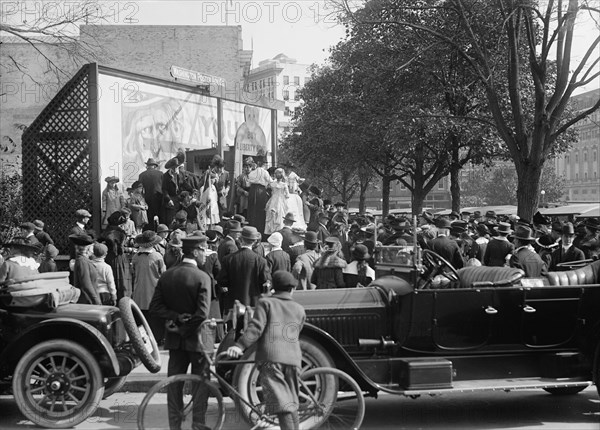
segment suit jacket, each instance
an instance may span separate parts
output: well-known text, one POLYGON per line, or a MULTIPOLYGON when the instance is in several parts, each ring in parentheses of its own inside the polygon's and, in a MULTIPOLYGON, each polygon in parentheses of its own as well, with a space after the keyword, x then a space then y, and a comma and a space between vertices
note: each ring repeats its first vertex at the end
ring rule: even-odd
POLYGON ((525 273, 525 277, 532 278, 537 278, 547 275, 547 267, 546 265, 538 254, 527 247, 523 246, 516 250, 509 262, 511 268, 512 267, 522 269, 525 273))
POLYGON ((144 188, 144 196, 147 200, 158 194, 162 194, 162 187, 163 173, 158 169, 149 169, 144 171, 140 174, 138 179, 142 184, 144 188))
MULTIPOLYGON (((81 228, 76 224, 75 226, 71 228, 68 234, 68 235, 79 234, 88 234, 88 233, 85 229, 81 228)), ((70 259, 75 259, 76 257, 75 246, 70 240, 69 243, 69 247, 70 259)))
POLYGON ((226 236, 219 245, 217 252, 218 258, 221 263, 223 262, 225 257, 230 254, 234 253, 238 251, 238 247, 235 241, 230 237, 226 236))
POLYGON ((175 349, 198 352, 202 351, 202 339, 199 330, 200 324, 208 317, 211 298, 211 281, 209 276, 188 260, 184 260, 181 264, 174 266, 161 275, 156 287, 149 309, 151 314, 163 319, 176 321, 179 315, 185 313, 191 314, 192 318, 187 323, 181 324, 179 334, 167 330, 165 338, 165 349, 175 349))
POLYGON ((331 235, 328 229, 320 223, 319 223, 316 231, 318 240, 319 240, 321 244, 324 244, 325 240, 326 239, 331 236, 331 235))
POLYGON ((482 264, 486 266, 492 266, 501 267, 505 265, 506 261, 506 256, 512 253, 514 249, 514 245, 507 240, 499 239, 493 237, 489 241, 486 247, 485 252, 483 258, 482 264))
POLYGON ((446 236, 440 236, 429 242, 429 249, 438 254, 451 264, 454 268, 458 269, 463 267, 464 263, 463 258, 458 245, 456 241, 452 240, 446 236))
POLYGON ((551 262, 549 270, 570 270, 566 267, 562 268, 556 266, 561 263, 583 260, 585 259, 585 255, 582 250, 572 245, 565 252, 562 246, 560 246, 551 253, 551 262))
POLYGON ((89 258, 81 256, 78 256, 75 263, 74 270, 74 281, 73 285, 81 291, 78 303, 100 305, 102 304, 97 289, 97 269, 89 258))
POLYGON ((279 249, 270 252, 266 257, 269 267, 271 273, 280 270, 291 272, 291 266, 289 254, 282 250, 283 249, 279 249))
POLYGON ((227 255, 222 262, 222 267, 218 277, 218 285, 223 288, 227 288, 228 292, 225 294, 224 307, 224 312, 232 308, 235 300, 239 300, 242 304, 246 305, 255 306, 257 301, 261 294, 265 292, 264 284, 270 280, 270 273, 266 259, 258 255, 249 248, 242 248, 237 252, 227 255))

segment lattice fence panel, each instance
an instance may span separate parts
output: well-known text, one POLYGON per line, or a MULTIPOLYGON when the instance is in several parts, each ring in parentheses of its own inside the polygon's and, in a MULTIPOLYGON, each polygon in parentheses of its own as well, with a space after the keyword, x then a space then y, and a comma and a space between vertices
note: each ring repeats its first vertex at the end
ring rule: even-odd
POLYGON ((73 79, 66 84, 26 131, 23 136, 23 169, 24 217, 28 220, 40 219, 45 222, 47 231, 53 238, 61 254, 67 254, 69 249, 68 234, 75 221, 74 212, 81 207, 91 211, 92 206, 90 124, 88 82, 88 67, 84 66, 73 79))

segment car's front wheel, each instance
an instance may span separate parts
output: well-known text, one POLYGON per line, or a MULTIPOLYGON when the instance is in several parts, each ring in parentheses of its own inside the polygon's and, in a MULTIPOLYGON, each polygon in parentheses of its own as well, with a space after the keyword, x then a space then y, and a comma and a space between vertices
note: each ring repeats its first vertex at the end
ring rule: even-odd
POLYGON ((45 428, 62 428, 75 426, 85 420, 95 412, 104 394, 104 383, 100 367, 95 357, 83 346, 68 340, 55 339, 35 345, 24 354, 16 367, 12 383, 14 397, 23 415, 36 424, 45 428))

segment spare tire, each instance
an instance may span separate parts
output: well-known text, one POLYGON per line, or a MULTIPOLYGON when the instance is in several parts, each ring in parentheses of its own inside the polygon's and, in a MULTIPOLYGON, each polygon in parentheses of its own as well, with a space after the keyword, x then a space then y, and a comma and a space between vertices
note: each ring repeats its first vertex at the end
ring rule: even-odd
POLYGON ((118 306, 120 310, 124 326, 134 349, 141 361, 148 370, 153 373, 159 372, 161 368, 161 358, 157 343, 150 328, 148 323, 137 304, 130 297, 123 297, 119 302, 118 306))

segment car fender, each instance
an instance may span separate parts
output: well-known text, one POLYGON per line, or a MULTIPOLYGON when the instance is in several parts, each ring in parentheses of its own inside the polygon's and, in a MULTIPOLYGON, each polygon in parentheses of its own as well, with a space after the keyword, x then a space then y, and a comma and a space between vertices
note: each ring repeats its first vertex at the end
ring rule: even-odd
POLYGON ((6 346, 0 355, 0 363, 6 364, 11 363, 10 368, 11 373, 22 354, 34 345, 40 341, 60 338, 63 339, 69 339, 82 345, 91 351, 101 349, 106 355, 109 361, 100 363, 101 367, 105 373, 105 376, 118 376, 120 373, 120 367, 117 356, 110 343, 103 334, 90 324, 82 321, 70 318, 56 318, 42 321, 28 328, 22 332, 6 346))
POLYGON ((337 368, 347 373, 360 385, 363 390, 368 391, 374 396, 376 392, 383 389, 366 375, 337 341, 327 332, 312 324, 306 323, 301 332, 300 336, 309 338, 321 345, 334 361, 337 368))

